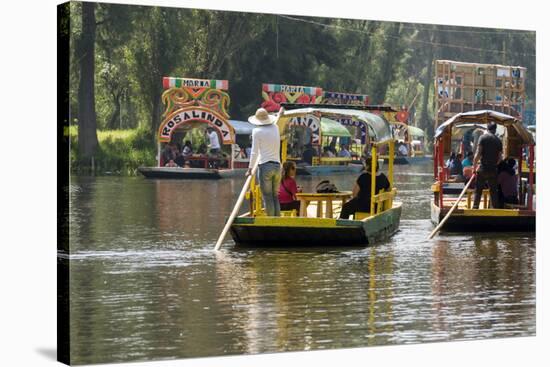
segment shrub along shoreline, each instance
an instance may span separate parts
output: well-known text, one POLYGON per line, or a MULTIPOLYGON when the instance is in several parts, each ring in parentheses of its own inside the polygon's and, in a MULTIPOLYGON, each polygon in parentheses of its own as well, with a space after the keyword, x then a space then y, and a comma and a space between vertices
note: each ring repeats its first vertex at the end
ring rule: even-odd
MULTIPOLYGON (((156 147, 152 142, 151 134, 147 130, 138 128, 137 129, 117 130, 98 130, 97 132, 99 145, 94 160, 94 168, 92 173, 100 175, 106 174, 127 175, 136 175, 138 166, 152 166, 156 165, 156 147)), ((78 153, 78 129, 76 125, 69 128, 70 148, 70 172, 76 174, 91 173, 91 168, 89 164, 83 165, 78 153)))

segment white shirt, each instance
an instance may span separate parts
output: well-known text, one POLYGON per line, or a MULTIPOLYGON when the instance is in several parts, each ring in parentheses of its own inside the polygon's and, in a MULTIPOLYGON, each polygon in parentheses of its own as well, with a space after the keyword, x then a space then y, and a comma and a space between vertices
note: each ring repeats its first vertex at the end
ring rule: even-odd
POLYGON ((252 146, 250 156, 249 168, 253 167, 256 160, 259 159, 259 165, 271 161, 280 163, 279 153, 280 155, 280 136, 278 127, 275 123, 270 125, 260 126, 254 128, 252 134, 252 146))
POLYGON ((220 149, 220 145, 218 135, 215 131, 210 132, 208 135, 210 143, 210 149, 220 149))
POLYGON ((341 149, 338 155, 339 157, 343 157, 347 158, 351 157, 351 153, 347 150, 342 149, 342 151, 341 149))

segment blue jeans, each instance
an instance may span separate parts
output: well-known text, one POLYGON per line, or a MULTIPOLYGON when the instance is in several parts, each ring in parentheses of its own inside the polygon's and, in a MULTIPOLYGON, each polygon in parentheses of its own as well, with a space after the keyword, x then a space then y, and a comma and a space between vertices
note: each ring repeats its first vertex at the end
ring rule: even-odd
POLYGON ((278 194, 281 178, 281 172, 279 163, 269 162, 259 165, 258 174, 258 179, 264 202, 265 209, 268 216, 280 216, 280 206, 278 198, 278 194))

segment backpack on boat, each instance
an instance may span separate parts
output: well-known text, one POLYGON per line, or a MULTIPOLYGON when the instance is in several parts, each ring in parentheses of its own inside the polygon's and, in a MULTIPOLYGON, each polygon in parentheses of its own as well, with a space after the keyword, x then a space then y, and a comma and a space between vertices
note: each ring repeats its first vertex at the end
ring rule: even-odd
POLYGON ((334 184, 327 180, 324 180, 318 183, 316 187, 316 192, 319 193, 337 193, 339 192, 337 188, 334 184))

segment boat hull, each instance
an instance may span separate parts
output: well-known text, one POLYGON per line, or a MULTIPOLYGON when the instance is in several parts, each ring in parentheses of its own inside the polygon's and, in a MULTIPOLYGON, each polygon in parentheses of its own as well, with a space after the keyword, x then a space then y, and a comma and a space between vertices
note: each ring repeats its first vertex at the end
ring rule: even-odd
MULTIPOLYGON (((398 157, 394 158, 394 164, 396 165, 415 164, 419 164, 428 162, 432 160, 432 156, 422 156, 410 157, 406 157, 400 156, 402 157, 398 157)), ((384 158, 384 162, 386 163, 389 161, 388 158, 384 158)))
POLYGON ((401 203, 395 203, 393 208, 375 216, 360 220, 344 220, 324 218, 276 217, 246 217, 242 216, 235 219, 230 231, 235 242, 240 246, 268 247, 311 246, 367 246, 388 238, 398 230, 401 213, 401 203))
MULTIPOLYGON (((536 228, 536 213, 532 211, 512 209, 456 209, 444 224, 442 230, 453 232, 511 232, 515 231, 524 232, 534 232, 536 228)), ((431 207, 431 220, 434 225, 438 225, 443 219, 448 212, 448 208, 441 210, 432 200, 431 207)))
POLYGON ((194 168, 164 167, 139 167, 138 170, 141 174, 147 178, 164 179, 219 179, 229 177, 244 176, 246 169, 216 169, 194 168))

